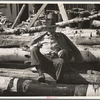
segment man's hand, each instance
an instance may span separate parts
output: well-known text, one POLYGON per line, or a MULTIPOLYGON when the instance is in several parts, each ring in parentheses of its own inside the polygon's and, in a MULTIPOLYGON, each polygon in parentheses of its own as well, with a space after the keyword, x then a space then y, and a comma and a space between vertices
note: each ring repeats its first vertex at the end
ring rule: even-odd
POLYGON ((51 58, 57 58, 58 56, 58 54, 54 51, 52 51, 49 53, 51 58))
POLYGON ((37 46, 40 48, 42 48, 43 44, 48 43, 43 41, 42 42, 38 42, 37 46))
POLYGON ((23 48, 22 46, 22 50, 25 51, 30 51, 30 47, 29 47, 26 45, 25 44, 23 48))
POLYGON ((37 45, 39 48, 42 48, 43 44, 39 42, 37 45))

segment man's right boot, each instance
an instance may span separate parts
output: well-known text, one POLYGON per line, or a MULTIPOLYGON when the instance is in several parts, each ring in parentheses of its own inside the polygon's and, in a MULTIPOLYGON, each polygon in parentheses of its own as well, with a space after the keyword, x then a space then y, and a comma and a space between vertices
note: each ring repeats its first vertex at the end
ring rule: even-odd
POLYGON ((45 77, 42 71, 40 66, 36 66, 37 71, 39 75, 38 80, 40 82, 46 83, 45 82, 45 77))
POLYGON ((38 81, 41 82, 45 83, 45 78, 44 74, 40 75, 39 74, 38 81))

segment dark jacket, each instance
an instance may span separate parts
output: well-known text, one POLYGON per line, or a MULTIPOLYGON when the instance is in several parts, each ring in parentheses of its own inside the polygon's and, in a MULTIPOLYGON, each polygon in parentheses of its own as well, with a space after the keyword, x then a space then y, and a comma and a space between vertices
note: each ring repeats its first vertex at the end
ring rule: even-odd
MULTIPOLYGON (((56 32, 55 37, 61 49, 63 49, 67 51, 70 51, 71 57, 74 57, 75 62, 82 62, 82 56, 79 50, 78 49, 67 36, 62 33, 58 32, 56 32)), ((41 36, 36 38, 36 39, 31 42, 31 45, 37 43, 41 38, 45 36, 47 32, 42 34, 41 35, 41 36)))
POLYGON ((75 62, 82 62, 82 56, 79 50, 72 42, 67 36, 62 33, 57 32, 55 35, 56 41, 57 39, 59 46, 62 48, 60 49, 65 49, 66 50, 70 49, 70 52, 72 56, 73 58, 74 56, 75 62))

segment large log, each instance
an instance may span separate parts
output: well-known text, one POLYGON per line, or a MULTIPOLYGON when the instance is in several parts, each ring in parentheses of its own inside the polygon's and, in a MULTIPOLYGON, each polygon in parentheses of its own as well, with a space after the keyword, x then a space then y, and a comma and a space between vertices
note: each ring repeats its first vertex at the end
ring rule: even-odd
MULTIPOLYGON (((90 84, 88 83, 93 84, 100 84, 100 73, 99 71, 91 70, 83 70, 75 71, 77 69, 74 69, 74 71, 71 71, 70 70, 64 74, 64 76, 62 78, 62 83, 65 84, 90 84)), ((29 79, 37 81, 38 74, 35 68, 33 72, 32 71, 31 73, 30 68, 26 69, 19 69, 15 68, 17 69, 12 68, 14 69, 10 68, 0 68, 0 76, 7 77, 12 77, 25 79, 29 79)), ((46 80, 46 82, 49 82, 55 84, 56 82, 56 80, 49 75, 50 74, 44 73, 46 80)))
MULTIPOLYGON (((27 58, 25 58, 25 55, 30 55, 30 52, 26 51, 24 51, 20 48, 0 48, 0 61, 21 61, 30 60, 27 58)), ((85 50, 81 50, 80 52, 83 60, 83 62, 99 62, 100 60, 100 50, 93 50, 89 51, 85 50)), ((75 59, 73 58, 72 57, 71 62, 75 62, 75 59)))
POLYGON ((56 25, 61 26, 66 26, 70 24, 71 23, 78 23, 89 20, 96 18, 99 16, 100 16, 100 12, 99 14, 92 15, 87 17, 81 18, 75 18, 70 20, 57 23, 56 24, 56 25))
POLYGON ((11 47, 15 47, 13 46, 17 47, 15 46, 19 47, 23 46, 28 43, 29 43, 31 39, 34 39, 34 36, 27 36, 29 37, 25 36, 21 36, 17 35, 19 36, 13 35, 1 35, 0 38, 0 48, 2 48, 2 47, 6 48, 9 47, 7 48, 11 47))
POLYGON ((100 45, 100 38, 99 38, 93 37, 95 38, 81 38, 77 39, 76 44, 79 45, 100 45))
MULTIPOLYGON (((10 91, 10 96, 13 92, 15 93, 19 93, 24 95, 28 94, 26 95, 36 96, 100 96, 100 88, 99 84, 97 85, 93 84, 89 84, 85 85, 83 84, 79 85, 77 84, 70 85, 72 84, 60 84, 44 83, 40 83, 36 81, 32 80, 27 80, 18 78, 8 77, 0 77, 0 92, 2 93, 6 92, 5 93, 9 93, 10 91)), ((6 95, 8 94, 4 94, 6 95)), ((48 98, 50 97, 46 97, 48 98)))
POLYGON ((7 49, 1 48, 0 51, 1 52, 0 59, 2 61, 24 61, 28 59, 26 58, 25 57, 26 54, 30 54, 30 53, 26 51, 22 51, 22 49, 18 48, 5 48, 7 49))

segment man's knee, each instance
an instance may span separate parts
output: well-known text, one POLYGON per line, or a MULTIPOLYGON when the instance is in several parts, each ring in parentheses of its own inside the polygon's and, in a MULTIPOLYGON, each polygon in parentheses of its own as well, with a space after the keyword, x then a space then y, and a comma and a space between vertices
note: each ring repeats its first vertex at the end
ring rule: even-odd
POLYGON ((64 60, 61 58, 59 58, 58 61, 58 63, 63 65, 64 64, 64 60))
POLYGON ((63 49, 64 50, 60 50, 58 53, 59 57, 61 57, 61 58, 65 55, 67 54, 68 56, 68 51, 67 51, 63 49))
POLYGON ((64 64, 64 60, 61 58, 57 58, 59 59, 56 59, 55 63, 58 64, 63 65, 64 64))

